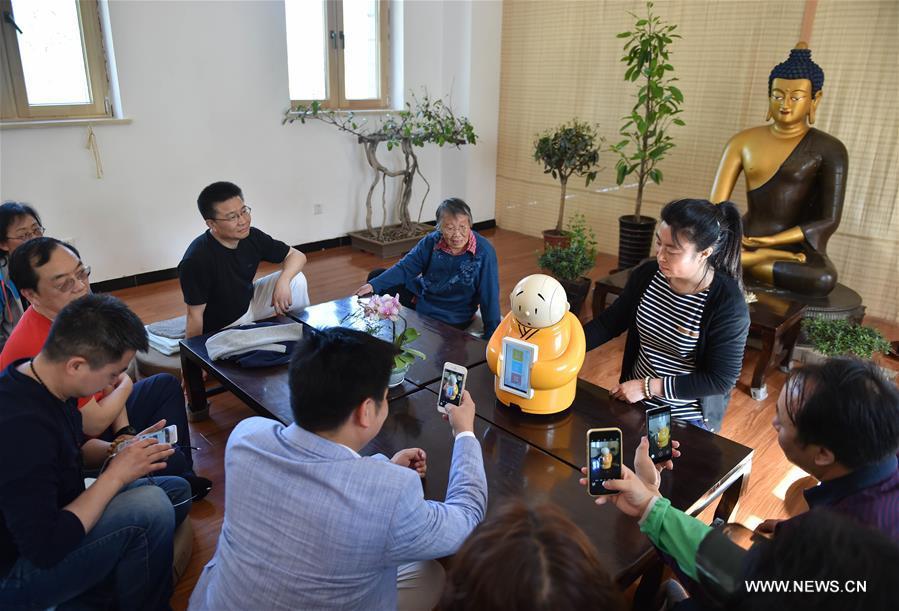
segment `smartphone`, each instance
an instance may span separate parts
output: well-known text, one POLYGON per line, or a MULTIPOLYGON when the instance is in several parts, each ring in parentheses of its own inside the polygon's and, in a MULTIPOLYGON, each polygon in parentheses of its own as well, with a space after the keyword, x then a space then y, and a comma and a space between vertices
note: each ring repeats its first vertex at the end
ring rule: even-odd
POLYGON ((660 463, 672 459, 671 426, 671 411, 670 406, 663 406, 646 410, 646 435, 649 442, 649 454, 654 463, 660 463))
POLYGON ((156 432, 137 436, 119 445, 117 452, 121 452, 123 449, 132 444, 143 439, 156 439, 160 443, 164 443, 172 445, 176 444, 178 440, 177 425, 170 425, 156 432))
POLYGON ((622 448, 622 431, 618 428, 598 428, 587 430, 587 437, 588 493, 592 496, 597 496, 618 493, 607 489, 603 485, 604 480, 621 479, 622 475, 621 466, 622 448))
POLYGON ((437 402, 439 412, 446 414, 445 405, 450 404, 458 406, 461 402, 467 376, 467 368, 447 361, 444 366, 437 402))

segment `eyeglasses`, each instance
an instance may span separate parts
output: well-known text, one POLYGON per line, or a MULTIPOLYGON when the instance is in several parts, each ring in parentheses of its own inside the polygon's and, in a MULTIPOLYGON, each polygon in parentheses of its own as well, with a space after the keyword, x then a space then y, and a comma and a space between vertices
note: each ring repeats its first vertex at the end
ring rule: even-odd
POLYGON ((248 218, 250 217, 252 209, 248 206, 243 206, 240 211, 236 213, 232 213, 223 218, 212 218, 212 220, 233 223, 237 222, 241 218, 245 216, 248 218))
POLYGON ((463 226, 465 225, 457 227, 449 226, 441 226, 440 230, 443 234, 447 236, 451 236, 457 234, 464 237, 468 235, 471 229, 469 226, 463 226))
POLYGON ((6 236, 6 240, 12 240, 27 241, 33 238, 42 237, 47 229, 41 226, 34 226, 29 230, 24 231, 14 236, 6 236))
POLYGON ((76 285, 76 283, 86 286, 88 285, 88 281, 91 271, 91 267, 87 266, 80 269, 60 283, 53 286, 57 291, 64 292, 72 292, 76 285))

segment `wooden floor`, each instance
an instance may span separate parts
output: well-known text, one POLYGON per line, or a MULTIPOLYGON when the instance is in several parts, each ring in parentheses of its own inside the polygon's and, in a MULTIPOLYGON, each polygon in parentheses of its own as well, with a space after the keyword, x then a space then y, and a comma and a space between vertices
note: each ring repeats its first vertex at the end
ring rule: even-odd
MULTIPOLYGON (((786 517, 805 510, 800 491, 811 483, 806 474, 788 463, 780 450, 771 424, 776 399, 785 375, 775 371, 768 378, 769 398, 757 403, 747 393, 758 352, 747 348, 742 374, 725 419, 721 434, 756 449, 748 491, 740 505, 737 520, 751 527, 764 518, 786 517)), ((201 449, 194 454, 197 472, 213 480, 215 486, 207 499, 194 505, 191 512, 195 535, 193 555, 189 568, 176 587, 172 605, 176 610, 186 608, 190 593, 203 567, 214 552, 223 517, 225 483, 222 459, 226 441, 236 422, 255 414, 231 394, 214 396, 209 420, 191 425, 192 441, 201 449)), ((343 247, 309 254, 305 271, 313 304, 348 295, 363 284, 368 271, 392 262, 343 247)), ((539 271, 536 262, 537 252, 542 249, 542 240, 509 231, 495 229, 484 232, 496 248, 500 264, 500 292, 503 315, 509 310, 508 296, 515 283, 522 277, 539 271)), ((177 279, 119 291, 115 294, 125 300, 146 323, 182 315, 184 308, 177 279)), ((623 336, 587 354, 580 377, 607 388, 617 382, 624 341, 623 336)), ((594 279, 606 275, 614 266, 616 257, 601 254, 591 275, 594 279)), ((899 325, 866 318, 866 323, 879 327, 891 339, 899 338, 899 325)), ((589 319, 591 298, 587 298, 581 319, 589 319)), ((263 266, 259 274, 269 273, 275 266, 263 266)))

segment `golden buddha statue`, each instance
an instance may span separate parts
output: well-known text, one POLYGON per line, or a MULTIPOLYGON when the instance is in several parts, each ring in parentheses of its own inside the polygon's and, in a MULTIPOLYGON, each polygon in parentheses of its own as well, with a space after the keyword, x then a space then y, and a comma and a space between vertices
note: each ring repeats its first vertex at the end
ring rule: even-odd
POLYGON ((726 146, 715 177, 710 200, 719 203, 729 199, 740 172, 744 173, 747 186, 748 211, 744 217, 744 230, 742 264, 747 275, 778 288, 813 297, 824 297, 832 291, 837 281, 836 269, 826 254, 827 242, 839 225, 845 192, 848 156, 845 146, 837 139, 812 127, 823 93, 824 73, 811 59, 811 52, 802 41, 791 52, 787 61, 776 66, 769 76, 769 104, 766 119, 774 123, 747 129, 733 136, 726 146))

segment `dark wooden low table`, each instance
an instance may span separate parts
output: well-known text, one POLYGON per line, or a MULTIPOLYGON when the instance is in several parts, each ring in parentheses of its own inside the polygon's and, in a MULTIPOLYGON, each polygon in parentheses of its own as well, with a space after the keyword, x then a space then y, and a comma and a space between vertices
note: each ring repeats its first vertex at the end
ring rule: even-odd
MULTIPOLYGON (((486 342, 467 333, 436 320, 421 316, 409 308, 404 308, 403 313, 409 326, 418 330, 422 335, 410 345, 427 355, 427 360, 416 360, 406 375, 406 380, 420 386, 424 386, 433 382, 441 377, 444 363, 448 361, 467 367, 486 362, 486 342)), ((349 297, 307 307, 300 313, 293 314, 292 318, 315 329, 337 326, 350 326, 361 330, 365 327, 359 320, 342 322, 347 315, 359 307, 357 298, 349 297)), ((391 341, 389 324, 384 323, 378 337, 391 341)), ((397 321, 398 329, 402 329, 402 321, 397 321)))
MULTIPOLYGON (((203 379, 203 371, 207 372, 219 381, 224 389, 233 393, 258 414, 278 420, 286 425, 293 421, 290 405, 287 365, 261 368, 247 369, 226 361, 212 361, 206 349, 206 341, 213 333, 181 341, 182 374, 188 387, 188 408, 191 421, 201 420, 208 416, 207 397, 208 392, 203 379)), ((421 387, 405 380, 401 385, 390 389, 388 393, 389 401, 416 391, 421 387)), ((295 323, 291 319, 281 317, 271 319, 267 322, 295 323)))
MULTIPOLYGON (((622 428, 625 463, 632 467, 633 451, 643 430, 643 415, 635 408, 610 399, 606 390, 580 380, 574 406, 564 413, 550 417, 529 416, 496 403, 492 375, 483 360, 483 342, 453 328, 415 315, 409 321, 425 334, 416 346, 428 355, 428 368, 419 368, 414 379, 437 382, 445 359, 470 367, 467 386, 478 406, 474 432, 481 443, 489 489, 488 513, 506 499, 519 498, 531 503, 548 502, 559 506, 585 532, 597 548, 605 566, 623 589, 643 574, 647 587, 638 589, 637 598, 652 597, 660 571, 657 556, 647 538, 639 532, 637 522, 609 505, 597 507, 578 482, 580 466, 585 462, 585 432, 590 427, 615 426, 622 428)), ((751 470, 752 450, 701 429, 675 423, 672 436, 681 442, 683 453, 673 472, 664 475, 661 491, 678 507, 695 514, 719 498, 716 517, 732 518, 751 470)), ((389 392, 389 415, 379 435, 362 451, 369 454, 380 452, 388 456, 406 447, 422 447, 428 454, 428 475, 423 485, 428 499, 442 500, 445 496, 453 445, 450 427, 436 410, 437 392, 408 381, 389 392)), ((256 412, 289 425, 292 421, 286 366, 247 370, 229 363, 210 360, 205 347, 206 335, 181 342, 182 367, 190 392, 190 404, 206 407, 202 370, 208 372, 256 412)), ((306 315, 305 320, 324 327, 339 323, 343 315, 333 301, 306 315)))
MULTIPOLYGON (((482 418, 476 418, 474 432, 481 445, 488 486, 488 514, 508 499, 517 498, 532 504, 548 502, 560 507, 587 535, 597 548, 604 566, 623 589, 635 580, 653 556, 651 543, 640 532, 636 520, 625 515, 610 505, 597 507, 579 483, 580 473, 571 466, 482 418)), ((403 448, 422 447, 428 455, 428 472, 424 482, 425 498, 442 502, 445 497, 453 448, 451 429, 436 410, 437 395, 429 390, 422 390, 391 402, 389 415, 379 435, 363 450, 363 454, 381 453, 389 457, 403 448)))
MULTIPOLYGON (((749 304, 750 318, 750 333, 756 333, 762 340, 761 350, 754 370, 750 393, 754 399, 760 401, 767 398, 765 379, 770 370, 778 364, 786 365, 800 329, 801 320, 805 316, 807 308, 805 304, 773 291, 756 286, 752 286, 747 289, 753 291, 759 301, 749 304)), ((605 307, 608 294, 619 295, 623 290, 633 268, 617 272, 596 281, 592 306, 594 318, 598 318, 605 307)))
MULTIPOLYGON (((632 468, 634 450, 645 433, 645 420, 642 405, 630 405, 610 398, 608 391, 579 378, 575 401, 567 411, 548 416, 525 414, 516 408, 506 406, 496 400, 493 374, 485 363, 469 370, 466 387, 476 404, 478 416, 577 469, 586 464, 586 433, 589 428, 618 427, 623 432, 624 463, 632 468)), ((695 426, 673 420, 671 436, 682 444, 683 456, 677 460, 677 467, 663 478, 661 492, 678 508, 695 516, 719 498, 716 517, 729 522, 735 516, 739 498, 747 486, 752 464, 752 449, 695 426)), ((439 386, 438 382, 427 388, 436 393, 439 386)))

